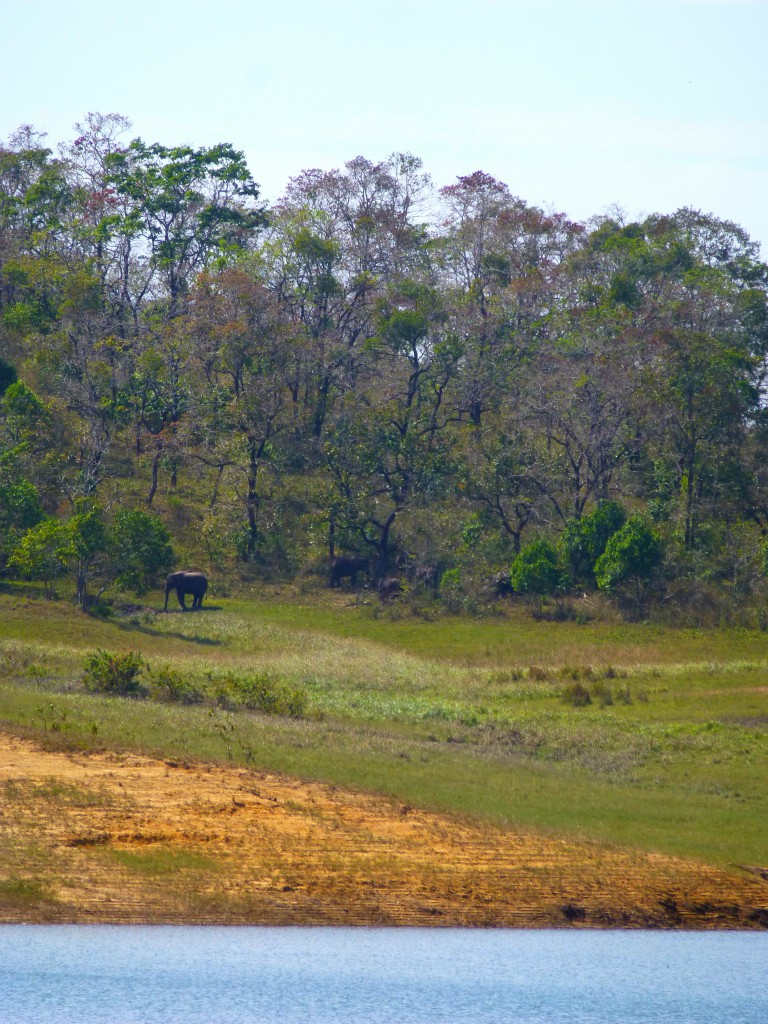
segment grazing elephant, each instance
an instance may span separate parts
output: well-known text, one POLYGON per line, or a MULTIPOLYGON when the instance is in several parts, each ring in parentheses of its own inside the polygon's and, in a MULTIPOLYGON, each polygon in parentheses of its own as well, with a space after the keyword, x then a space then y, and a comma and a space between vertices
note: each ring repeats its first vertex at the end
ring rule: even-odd
POLYGON ((342 577, 350 577, 353 587, 356 581, 357 572, 365 572, 367 579, 370 579, 370 571, 369 560, 364 558, 353 556, 338 556, 332 560, 330 584, 331 587, 340 586, 342 577))
POLYGON ((491 580, 491 584, 493 591, 495 597, 509 597, 513 596, 515 592, 511 580, 509 571, 503 571, 496 574, 491 580))
POLYGON ((392 600, 403 591, 402 581, 398 578, 394 577, 388 577, 381 580, 378 587, 380 599, 383 603, 387 603, 392 600))
POLYGON ((165 589, 165 611, 167 611, 168 599, 169 594, 172 589, 176 590, 179 603, 184 611, 188 609, 185 603, 185 595, 190 594, 193 599, 191 609, 201 609, 203 598, 207 592, 208 582, 206 577, 202 572, 190 571, 179 571, 168 576, 165 589))

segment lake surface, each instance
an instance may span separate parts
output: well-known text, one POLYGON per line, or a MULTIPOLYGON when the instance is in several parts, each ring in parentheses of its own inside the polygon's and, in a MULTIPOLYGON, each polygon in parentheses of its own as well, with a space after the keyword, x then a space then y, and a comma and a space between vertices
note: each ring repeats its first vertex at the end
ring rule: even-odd
POLYGON ((0 1021, 4 1024, 282 1024, 473 1024, 764 1024, 768 1019, 768 933, 716 933, 394 929, 54 926, 0 926, 0 1021))

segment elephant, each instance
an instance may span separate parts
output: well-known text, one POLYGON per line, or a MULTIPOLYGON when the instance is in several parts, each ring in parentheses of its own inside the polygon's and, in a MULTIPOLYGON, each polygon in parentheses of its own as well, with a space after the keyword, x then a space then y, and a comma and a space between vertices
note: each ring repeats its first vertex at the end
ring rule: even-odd
POLYGON ((193 598, 191 609, 201 609, 203 598, 207 592, 208 580, 203 573, 195 571, 181 571, 170 574, 166 580, 165 593, 165 606, 163 610, 167 611, 168 597, 171 590, 175 588, 181 609, 186 610, 185 595, 190 594, 193 598))
POLYGON ((358 572, 365 572, 367 579, 370 579, 370 567, 368 559, 354 556, 338 556, 332 560, 331 570, 330 585, 332 588, 336 586, 341 586, 341 579, 344 577, 350 577, 353 587, 356 581, 356 576, 358 572))
POLYGON ((402 593, 403 589, 402 581, 396 577, 386 577, 380 581, 378 586, 379 594, 382 603, 387 603, 402 593))

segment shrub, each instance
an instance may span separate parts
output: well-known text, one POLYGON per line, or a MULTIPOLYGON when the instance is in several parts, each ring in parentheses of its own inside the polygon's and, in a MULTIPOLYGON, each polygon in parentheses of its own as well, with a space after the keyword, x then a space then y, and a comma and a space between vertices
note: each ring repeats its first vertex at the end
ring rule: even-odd
POLYGON ((575 707, 582 707, 590 705, 592 701, 589 691, 585 685, 581 682, 576 682, 564 688, 563 695, 563 701, 575 707))
POLYGON ((43 581, 46 599, 50 599, 53 593, 52 582, 67 571, 67 567, 74 557, 75 553, 70 534, 66 525, 52 518, 46 518, 32 527, 24 534, 10 557, 9 567, 26 578, 43 581))
POLYGON ((595 575, 599 589, 613 593, 625 587, 630 588, 637 611, 640 611, 647 588, 652 579, 659 574, 662 561, 662 546, 658 535, 651 529, 642 516, 634 515, 609 539, 604 552, 595 564, 595 575))
POLYGON ((224 685, 219 685, 219 703, 228 698, 234 703, 251 710, 273 715, 287 715, 293 717, 301 717, 306 710, 308 699, 306 691, 300 688, 295 688, 267 673, 239 676, 231 672, 221 681, 224 685))
POLYGON ((591 691, 591 696, 600 703, 601 707, 611 706, 614 702, 614 698, 612 689, 609 684, 601 679, 593 684, 591 691))
POLYGON ((626 511, 617 501, 601 501, 591 513, 579 519, 573 519, 568 522, 560 540, 560 547, 565 562, 574 578, 590 586, 595 587, 595 566, 597 561, 604 552, 609 539, 623 526, 626 520, 626 511))
POLYGON ((86 689, 92 692, 134 697, 146 696, 147 691, 137 678, 146 663, 138 652, 130 652, 124 655, 115 654, 99 649, 87 657, 82 681, 86 689))
POLYGON ((559 565, 557 552, 551 544, 541 538, 527 546, 514 560, 510 569, 510 580, 514 589, 518 593, 530 595, 536 598, 540 609, 543 597, 556 594, 563 591, 567 585, 567 577, 559 565))
POLYGON ((190 683, 174 670, 166 665, 150 673, 148 679, 149 688, 152 699, 165 703, 176 703, 188 705, 203 703, 204 697, 203 691, 190 683))

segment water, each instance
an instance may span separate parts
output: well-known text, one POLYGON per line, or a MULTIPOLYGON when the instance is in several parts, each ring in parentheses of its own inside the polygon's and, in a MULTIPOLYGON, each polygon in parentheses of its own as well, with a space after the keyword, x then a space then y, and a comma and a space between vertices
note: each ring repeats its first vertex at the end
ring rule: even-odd
POLYGON ((547 1024, 762 1024, 768 1021, 768 933, 722 933, 460 930, 59 926, 0 926, 0 1021, 5 1024, 288 1024, 547 1024))

